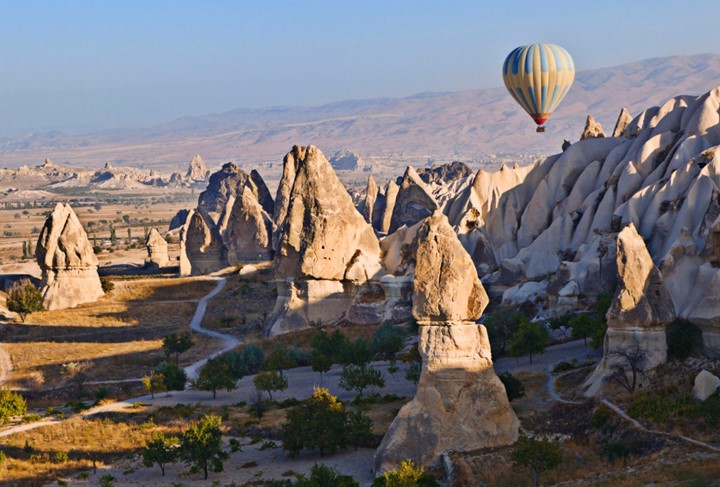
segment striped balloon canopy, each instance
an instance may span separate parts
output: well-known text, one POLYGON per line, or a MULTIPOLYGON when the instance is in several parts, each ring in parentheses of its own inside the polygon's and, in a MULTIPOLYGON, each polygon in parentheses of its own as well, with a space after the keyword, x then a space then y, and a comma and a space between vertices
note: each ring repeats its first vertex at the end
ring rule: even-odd
POLYGON ((568 52, 562 47, 552 44, 544 44, 538 43, 516 48, 506 58, 503 67, 503 81, 508 91, 517 102, 533 119, 539 125, 544 124, 569 90, 574 80, 575 73, 573 60, 568 52))

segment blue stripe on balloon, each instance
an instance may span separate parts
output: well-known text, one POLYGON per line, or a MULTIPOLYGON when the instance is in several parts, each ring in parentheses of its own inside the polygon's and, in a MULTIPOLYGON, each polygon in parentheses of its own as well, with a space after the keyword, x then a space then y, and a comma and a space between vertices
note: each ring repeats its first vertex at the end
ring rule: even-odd
POLYGON ((529 105, 521 88, 517 88, 517 92, 520 99, 520 102, 529 114, 532 110, 531 106, 529 105))
POLYGON ((547 113, 548 111, 548 87, 547 85, 543 85, 541 91, 541 110, 539 110, 543 113, 547 113))
POLYGON ((549 107, 547 111, 553 111, 556 102, 555 101, 557 97, 560 90, 560 86, 556 84, 557 85, 553 88, 553 92, 550 100, 549 107))
POLYGON ((561 72, 565 70, 565 66, 564 59, 560 52, 559 51, 558 46, 554 45, 551 44, 550 46, 553 52, 554 57, 556 66, 556 71, 561 72))
POLYGON ((514 50, 514 51, 509 55, 513 57, 512 68, 512 74, 514 75, 518 73, 519 69, 519 64, 522 50, 523 49, 519 47, 514 50))
POLYGON ((528 88, 529 95, 532 103, 532 107, 534 110, 533 114, 534 113, 540 113, 535 93, 534 87, 530 86, 528 88))
POLYGON ((543 73, 547 73, 549 69, 549 64, 546 51, 545 46, 539 46, 541 61, 541 69, 543 73))
POLYGON ((529 74, 530 73, 532 72, 533 62, 533 52, 535 47, 536 46, 532 45, 527 48, 525 62, 525 72, 529 74))
POLYGON ((574 67, 573 62, 569 54, 564 48, 560 48, 561 51, 566 61, 566 66, 567 64, 568 71, 574 71, 574 67))

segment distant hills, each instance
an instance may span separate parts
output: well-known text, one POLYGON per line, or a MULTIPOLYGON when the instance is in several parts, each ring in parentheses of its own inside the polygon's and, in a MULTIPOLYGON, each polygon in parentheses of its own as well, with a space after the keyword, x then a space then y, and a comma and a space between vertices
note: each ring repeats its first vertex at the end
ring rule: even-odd
POLYGON ((223 161, 234 160, 240 163, 263 161, 280 161, 293 144, 315 144, 327 154, 347 148, 366 158, 384 163, 410 163, 421 165, 432 159, 442 162, 451 160, 526 159, 535 155, 557 152, 564 138, 578 140, 587 114, 592 114, 610 133, 621 107, 626 106, 634 116, 642 109, 679 94, 699 94, 720 84, 720 53, 650 59, 614 67, 579 72, 572 90, 551 119, 546 134, 535 134, 534 124, 510 98, 503 87, 458 92, 417 94, 409 97, 341 101, 320 106, 273 107, 258 109, 236 109, 224 113, 183 118, 150 128, 114 130, 85 135, 76 135, 53 132, 0 140, 0 167, 17 167, 23 164, 36 164, 49 157, 58 162, 99 167, 107 160, 120 165, 140 167, 185 167, 194 154, 199 153, 214 166, 223 161))

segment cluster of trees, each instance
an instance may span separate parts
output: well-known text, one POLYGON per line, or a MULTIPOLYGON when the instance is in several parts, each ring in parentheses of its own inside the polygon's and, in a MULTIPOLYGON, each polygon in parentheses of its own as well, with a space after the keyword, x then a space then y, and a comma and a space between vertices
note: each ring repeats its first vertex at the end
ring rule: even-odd
MULTIPOLYGON (((204 480, 208 478, 209 471, 222 472, 224 463, 229 457, 229 452, 223 449, 221 425, 221 417, 214 415, 203 415, 198 421, 192 424, 178 436, 167 436, 160 432, 155 432, 147 442, 142 452, 143 463, 149 467, 158 465, 164 477, 166 465, 182 460, 190 467, 191 473, 204 472, 204 480)), ((231 440, 231 452, 239 451, 240 447, 236 440, 231 440)))
POLYGON ((507 353, 516 357, 529 355, 531 364, 533 355, 543 353, 547 345, 548 335, 540 324, 532 322, 526 315, 508 308, 501 308, 487 316, 484 324, 488 332, 493 358, 495 359, 507 353))

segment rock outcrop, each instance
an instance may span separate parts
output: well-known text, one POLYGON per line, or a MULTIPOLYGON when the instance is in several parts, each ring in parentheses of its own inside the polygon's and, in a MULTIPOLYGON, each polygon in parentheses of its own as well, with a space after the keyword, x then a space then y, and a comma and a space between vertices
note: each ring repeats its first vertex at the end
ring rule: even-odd
POLYGON ((148 254, 145 260, 145 266, 152 268, 160 268, 169 265, 168 246, 166 241, 156 228, 152 228, 149 233, 145 243, 148 254))
POLYGON ((594 119, 595 118, 588 114, 585 127, 581 135, 580 140, 584 140, 590 138, 594 138, 605 137, 605 134, 601 124, 594 119))
POLYGON ((240 263, 272 260, 272 219, 259 202, 249 182, 234 201, 230 212, 224 239, 228 250, 228 261, 231 266, 240 263))
POLYGON ((202 182, 206 180, 209 172, 206 165, 204 161, 200 155, 196 154, 191 161, 189 165, 186 177, 193 182, 202 182))
POLYGON ((414 282, 413 313, 420 326, 419 349, 423 359, 422 372, 415 397, 401 409, 391 425, 375 455, 374 471, 380 473, 396 466, 403 460, 408 458, 421 465, 439 466, 441 453, 448 450, 465 451, 510 444, 517 440, 519 422, 508 402, 504 387, 493 369, 489 343, 485 327, 474 322, 489 302, 469 257, 456 237, 445 216, 436 212, 420 224, 417 234, 418 242, 414 282))
POLYGON ((377 199, 378 199, 379 189, 372 175, 369 175, 365 193, 365 197, 360 209, 365 221, 372 225, 373 221, 373 212, 377 199))
POLYGON ((278 285, 278 297, 275 308, 266 325, 266 334, 275 335, 308 327, 310 322, 319 320, 326 324, 345 319, 355 323, 379 323, 383 314, 384 293, 379 283, 372 284, 367 281, 376 277, 381 269, 379 244, 372 228, 355 208, 351 198, 320 150, 313 146, 295 147, 284 159, 283 178, 279 184, 275 208, 276 225, 279 231, 276 235, 275 271, 278 285))
POLYGON ((472 171, 465 163, 458 161, 454 161, 446 164, 434 164, 429 168, 420 168, 417 172, 421 179, 427 184, 431 184, 435 183, 442 184, 447 184, 473 175, 472 171))
POLYGON ((643 353, 644 370, 650 370, 665 362, 667 357, 666 326, 674 320, 675 315, 671 297, 664 283, 661 273, 654 264, 642 238, 631 223, 620 232, 617 239, 617 260, 618 286, 611 305, 606 315, 608 327, 605 338, 603 359, 589 381, 588 395, 593 395, 599 390, 602 380, 617 366, 627 365, 627 353, 643 353))
POLYGON ((47 218, 38 238, 35 255, 42 272, 42 284, 43 304, 46 310, 53 310, 76 307, 81 304, 95 301, 104 295, 97 270, 98 262, 86 233, 70 205, 58 203, 47 218))
POLYGON ((197 210, 191 211, 181 232, 180 275, 202 275, 218 271, 228 266, 227 251, 215 222, 204 209, 198 208, 197 210))
POLYGON ((348 150, 339 150, 331 157, 329 162, 333 169, 338 170, 351 170, 355 171, 360 170, 368 172, 372 170, 372 165, 356 153, 348 150))
POLYGON ((390 233, 394 232, 403 225, 411 226, 423 219, 431 215, 438 207, 437 203, 425 183, 418 174, 413 167, 407 167, 402 179, 392 210, 392 216, 388 231, 390 233))
POLYGON ((621 110, 615 125, 612 135, 614 137, 620 137, 624 135, 625 129, 629 126, 632 121, 632 117, 626 108, 623 107, 621 110))
POLYGON ((232 162, 229 162, 223 165, 221 169, 210 176, 207 188, 200 195, 198 201, 198 207, 203 209, 210 214, 219 215, 223 210, 231 196, 235 198, 245 184, 249 177, 245 172, 232 162))

